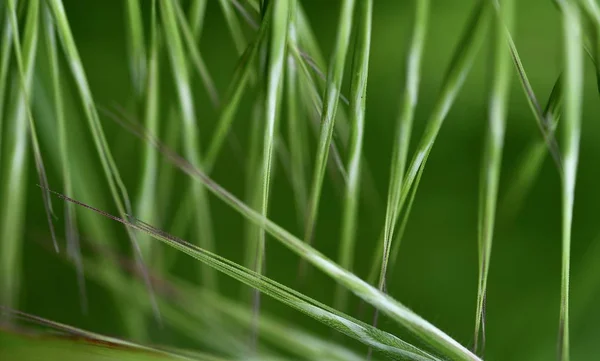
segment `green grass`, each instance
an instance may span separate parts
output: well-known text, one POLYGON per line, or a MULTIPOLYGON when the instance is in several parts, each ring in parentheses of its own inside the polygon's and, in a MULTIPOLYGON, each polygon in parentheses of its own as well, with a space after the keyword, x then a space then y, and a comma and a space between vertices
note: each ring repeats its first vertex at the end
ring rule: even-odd
POLYGON ((555 21, 547 25, 561 34, 555 39, 561 61, 545 83, 539 68, 529 65, 537 50, 517 47, 528 42, 520 35, 526 3, 482 0, 472 4, 472 13, 447 16, 461 21, 462 35, 440 12, 452 14, 453 6, 415 0, 409 4, 346 0, 313 4, 294 0, 126 0, 120 6, 124 27, 106 29, 94 36, 116 39, 108 45, 89 40, 77 32, 95 26, 71 12, 76 6, 61 0, 10 0, 0 5, 0 359, 362 360, 361 359, 434 360, 518 359, 550 354, 557 343, 559 360, 579 359, 594 333, 582 326, 595 323, 592 308, 598 282, 594 276, 595 252, 584 263, 577 263, 588 245, 580 242, 596 228, 584 224, 586 213, 594 214, 595 194, 587 184, 596 177, 589 154, 594 149, 581 124, 592 107, 586 93, 592 68, 600 85, 600 9, 594 0, 556 0, 555 21), (59 323, 17 310, 32 311, 53 319, 53 299, 62 296, 69 322, 59 323), (534 212, 526 198, 536 194, 536 180, 555 193, 541 200, 534 212), (384 14, 403 10, 405 26, 390 32, 384 14), (468 108, 473 122, 444 124, 468 108), (120 83, 124 96, 97 86, 102 83, 120 83), (544 161, 550 153, 555 184, 546 175, 544 161), (124 63, 124 69, 95 73, 100 66, 124 63), (455 192, 451 200, 439 201, 440 187, 455 192), (371 86, 390 78, 399 90, 371 86), (53 218, 51 198, 65 208, 53 218), (66 243, 66 253, 41 252, 66 243), (90 322, 78 315, 72 305, 80 303, 90 322), (122 47, 114 58, 103 47, 122 47), (398 80, 380 68, 398 69, 398 80), (544 108, 539 95, 551 89, 544 108), (512 121, 515 112, 531 126, 512 121), (377 109, 391 102, 391 112, 377 109), (524 327, 520 320, 540 323, 524 327), (388 189, 383 203, 378 192, 388 189), (543 244, 529 235, 539 233, 543 244), (449 140, 462 139, 460 148, 449 140), (35 165, 37 180, 29 176, 35 165))

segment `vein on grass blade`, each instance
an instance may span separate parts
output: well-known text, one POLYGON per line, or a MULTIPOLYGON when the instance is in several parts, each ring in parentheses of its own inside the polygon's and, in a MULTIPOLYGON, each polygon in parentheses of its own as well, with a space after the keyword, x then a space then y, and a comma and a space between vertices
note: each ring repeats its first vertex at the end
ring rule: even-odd
POLYGON ((137 97, 141 98, 145 92, 147 79, 147 60, 142 17, 139 0, 127 0, 125 4, 128 22, 127 30, 128 35, 127 39, 131 73, 133 86, 137 97))

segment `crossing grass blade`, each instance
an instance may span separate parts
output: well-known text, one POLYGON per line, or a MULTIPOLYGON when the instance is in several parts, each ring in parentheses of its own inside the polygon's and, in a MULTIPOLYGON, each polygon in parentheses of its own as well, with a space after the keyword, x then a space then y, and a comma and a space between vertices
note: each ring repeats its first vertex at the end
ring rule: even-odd
POLYGON ((312 244, 314 229, 316 223, 323 180, 332 139, 340 91, 342 83, 347 52, 352 26, 355 0, 344 0, 341 5, 337 34, 328 72, 326 90, 323 101, 323 107, 321 115, 321 126, 309 201, 304 237, 305 243, 312 244))
POLYGON ((400 199, 411 133, 415 110, 418 100, 418 90, 420 78, 421 62, 428 23, 429 0, 416 0, 414 4, 415 10, 411 41, 405 61, 405 82, 401 104, 400 115, 397 121, 392 154, 392 163, 390 169, 390 177, 384 229, 383 252, 384 256, 379 283, 379 289, 383 291, 387 266, 396 224, 398 220, 400 209, 400 199))
POLYGON ((219 185, 202 171, 162 144, 158 140, 148 136, 143 130, 133 128, 131 125, 124 124, 137 136, 147 142, 151 142, 166 158, 170 162, 186 174, 206 187, 213 194, 248 220, 263 228, 272 236, 292 251, 348 289, 362 299, 376 308, 412 333, 419 339, 433 347, 441 355, 458 360, 479 360, 479 358, 442 331, 431 324, 394 299, 373 287, 354 274, 344 269, 304 242, 251 208, 219 185))
MULTIPOLYGON (((174 79, 176 85, 183 125, 185 154, 196 167, 200 167, 201 161, 201 156, 197 126, 197 120, 190 83, 186 60, 181 39, 177 25, 175 6, 172 1, 161 0, 160 5, 169 55, 174 79)), ((209 202, 207 195, 204 189, 197 184, 192 184, 192 193, 196 207, 197 225, 196 229, 199 241, 203 248, 210 250, 214 250, 214 240, 209 202)), ((199 271, 205 285, 214 288, 217 281, 215 272, 207 267, 201 267, 199 271)))
MULTIPOLYGON (((223 273, 262 292, 295 309, 357 340, 377 349, 377 350, 394 359, 433 360, 439 359, 403 341, 392 335, 347 316, 304 295, 235 263, 166 233, 138 220, 130 221, 114 216, 65 196, 57 194, 60 198, 86 208, 127 226, 133 229, 144 232, 174 248, 223 273)), ((258 218, 267 220, 257 213, 258 218)))
POLYGON ((480 180, 479 219, 478 234, 479 275, 473 350, 483 356, 485 348, 485 319, 487 284, 496 216, 496 207, 504 141, 510 84, 510 58, 504 34, 505 27, 511 32, 513 19, 513 0, 505 0, 501 2, 500 9, 492 19, 493 30, 492 35, 493 52, 492 79, 488 109, 488 120, 483 153, 480 180))
MULTIPOLYGON (((45 5, 43 15, 46 44, 52 79, 52 92, 54 100, 54 109, 58 132, 58 140, 64 193, 68 195, 73 195, 73 177, 71 173, 72 166, 69 155, 73 147, 69 144, 68 129, 65 116, 64 105, 61 82, 61 74, 56 41, 55 28, 50 11, 45 5)), ((67 244, 67 252, 70 258, 74 263, 77 274, 77 280, 80 293, 80 300, 83 312, 87 312, 87 299, 83 266, 80 249, 79 234, 77 227, 76 211, 73 205, 65 204, 64 213, 65 225, 67 244)))
MULTIPOLYGON (((365 125, 365 115, 368 73, 371 42, 372 14, 373 4, 372 0, 364 0, 358 8, 357 33, 354 48, 354 59, 352 67, 352 81, 350 97, 350 117, 352 128, 349 150, 348 169, 348 178, 346 186, 339 253, 339 265, 348 270, 352 270, 353 266, 358 208, 363 137, 365 125)), ((336 299, 337 309, 345 310, 347 306, 347 291, 338 285, 336 299)))
POLYGON ((559 349, 559 360, 564 361, 570 360, 569 337, 569 292, 570 270, 570 257, 573 208, 581 128, 583 73, 582 29, 580 27, 579 10, 572 1, 562 0, 557 2, 562 11, 563 47, 563 58, 565 70, 564 75, 564 111, 563 155, 564 165, 561 190, 562 200, 562 247, 561 298, 558 345, 559 349))
POLYGON ((127 25, 128 35, 127 40, 128 44, 127 48, 129 53, 130 68, 134 90, 138 98, 141 98, 145 92, 147 79, 147 61, 146 48, 144 36, 144 31, 139 0, 127 0, 125 4, 127 17, 127 25))

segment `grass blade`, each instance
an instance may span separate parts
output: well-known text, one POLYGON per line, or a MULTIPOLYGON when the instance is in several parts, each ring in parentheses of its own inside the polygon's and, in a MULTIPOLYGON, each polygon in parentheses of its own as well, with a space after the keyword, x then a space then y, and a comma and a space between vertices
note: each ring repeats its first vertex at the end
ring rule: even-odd
POLYGON ((220 100, 213 80, 202 57, 196 42, 197 37, 194 36, 194 31, 187 22, 185 15, 178 1, 173 3, 173 4, 181 30, 183 34, 183 38, 189 50, 191 57, 191 59, 202 80, 214 107, 218 108, 220 100))
MULTIPOLYGON (((160 49, 158 27, 156 16, 156 0, 152 0, 152 7, 151 44, 148 62, 147 87, 145 93, 144 128, 154 137, 158 137, 159 127, 159 96, 160 91, 159 60, 159 55, 160 49)), ((158 219, 155 208, 156 200, 158 169, 158 155, 156 149, 147 144, 144 148, 143 164, 140 182, 140 192, 136 208, 136 213, 141 219, 145 219, 149 222, 157 222, 158 219)), ((143 258, 150 261, 154 260, 155 257, 151 240, 145 234, 139 240, 143 258)))
POLYGON ((143 24, 139 0, 127 0, 126 7, 128 30, 128 35, 127 40, 128 44, 127 48, 129 52, 130 68, 133 86, 137 97, 141 98, 145 92, 147 71, 147 60, 143 24))
MULTIPOLYGON (((8 87, 8 73, 12 49, 12 38, 13 36, 12 29, 8 12, 6 12, 6 16, 4 20, 4 24, 1 35, 2 39, 0 62, 0 84, 3 84, 0 88, 0 135, 3 129, 4 117, 5 92, 8 87)), ((0 155, 1 156, 3 148, 2 145, 2 136, 0 136, 0 155)))
MULTIPOLYGON (((73 195, 73 177, 71 174, 71 164, 69 157, 71 147, 69 143, 66 120, 64 110, 64 103, 62 93, 60 68, 55 33, 55 28, 50 11, 46 5, 44 8, 44 18, 46 41, 48 52, 48 59, 50 64, 52 79, 52 91, 54 98, 54 108, 58 131, 58 138, 60 158, 63 181, 64 193, 68 195, 73 195)), ((84 313, 87 311, 87 300, 84 273, 79 241, 79 234, 77 228, 76 209, 71 205, 65 204, 65 224, 67 244, 67 252, 70 258, 73 262, 77 273, 77 281, 79 286, 82 309, 84 313)))
POLYGON ((404 93, 402 97, 400 116, 397 121, 395 138, 393 144, 392 159, 384 231, 383 252, 384 256, 379 283, 379 289, 383 290, 394 230, 400 213, 400 200, 412 127, 416 105, 417 105, 421 63, 428 21, 429 0, 418 0, 414 2, 415 14, 410 47, 407 54, 406 61, 404 93))
MULTIPOLYGON (((107 142, 93 97, 88 83, 77 47, 75 43, 65 11, 62 0, 48 0, 47 3, 50 7, 60 40, 78 90, 81 99, 82 105, 94 142, 111 194, 120 215, 124 217, 132 213, 131 203, 126 189, 107 142)), ((127 228, 133 251, 134 257, 140 268, 144 268, 141 253, 134 234, 127 228)), ((153 294, 148 280, 146 280, 150 298, 153 299, 153 294)), ((155 317, 160 320, 159 312, 154 301, 155 317)))
MULTIPOLYGON (((352 78, 350 108, 350 114, 352 126, 352 131, 350 141, 348 165, 348 178, 345 195, 339 257, 339 266, 352 271, 353 265, 358 207, 360 180, 361 156, 364 130, 367 86, 371 39, 373 0, 364 0, 357 11, 359 15, 357 20, 358 34, 355 41, 354 54, 354 63, 352 67, 352 78)), ((347 307, 347 291, 338 285, 336 300, 337 308, 343 310, 347 307)))
POLYGON ((306 222, 304 239, 306 243, 311 244, 313 239, 313 234, 318 212, 320 196, 330 147, 332 139, 336 115, 346 58, 353 18, 353 13, 355 2, 354 0, 344 0, 341 4, 340 14, 336 39, 328 72, 327 89, 324 96, 323 103, 323 108, 321 116, 321 127, 314 170, 306 222))
POLYGON ((246 47, 246 41, 242 32, 241 27, 239 21, 236 16, 230 0, 218 0, 226 20, 227 24, 237 50, 240 55, 243 53, 246 47))
MULTIPOLYGON (((443 83, 440 95, 428 120, 425 130, 417 147, 416 152, 404 176, 402 188, 398 202, 395 207, 395 214, 399 215, 401 211, 409 211, 403 208, 413 188, 418 188, 420 178, 419 174, 425 166, 427 159, 442 125, 464 82, 483 40, 485 32, 486 19, 488 15, 488 2, 480 1, 476 6, 471 16, 465 31, 457 47, 443 83)), ((384 246, 381 266, 380 285, 385 285, 385 277, 390 248, 384 246)))
MULTIPOLYGON (((0 303, 9 306, 17 305, 20 286, 21 264, 21 252, 26 193, 25 188, 25 180, 27 179, 28 157, 27 117, 25 108, 27 107, 26 89, 18 85, 15 100, 12 105, 7 124, 7 131, 14 136, 9 139, 8 148, 9 152, 5 158, 8 162, 3 168, 3 178, 2 187, 4 204, 0 227, 2 243, 2 252, 0 252, 0 303)), ((30 42, 24 45, 25 59, 25 83, 30 93, 36 52, 34 43, 37 38, 32 32, 34 27, 33 22, 36 21, 37 4, 33 3, 29 8, 25 33, 25 38, 30 42)), ((8 24, 11 28, 11 39, 17 35, 13 33, 12 21, 10 19, 15 4, 9 4, 13 7, 7 9, 7 16, 8 24)))
POLYGON ((582 39, 578 9, 575 4, 567 0, 562 0, 557 2, 562 11, 563 44, 565 73, 564 74, 564 105, 565 109, 563 143, 564 171, 562 179, 562 253, 561 298, 559 332, 559 360, 564 361, 569 361, 569 289, 570 267, 571 230, 572 224, 573 208, 581 126, 583 71, 582 39))
MULTIPOLYGON (((173 2, 168 0, 160 0, 166 39, 170 56, 173 75, 177 89, 180 108, 184 129, 184 146, 186 155, 197 168, 201 163, 201 157, 196 115, 193 103, 192 91, 190 86, 186 60, 180 35, 177 27, 176 14, 173 2)), ((199 242, 205 249, 214 250, 214 242, 208 197, 204 189, 197 184, 192 184, 192 191, 197 214, 197 230, 199 242)), ((216 273, 207 267, 201 267, 200 272, 204 285, 211 287, 216 287, 216 273)))
POLYGON ((493 52, 492 79, 488 109, 488 120, 481 169, 480 182, 478 252, 479 256, 479 275, 473 350, 483 356, 485 348, 485 313, 487 286, 496 214, 496 207, 506 124, 507 108, 510 85, 510 62, 508 48, 505 41, 504 31, 506 26, 509 32, 512 28, 513 0, 503 0, 497 14, 492 18, 493 30, 492 36, 493 52))

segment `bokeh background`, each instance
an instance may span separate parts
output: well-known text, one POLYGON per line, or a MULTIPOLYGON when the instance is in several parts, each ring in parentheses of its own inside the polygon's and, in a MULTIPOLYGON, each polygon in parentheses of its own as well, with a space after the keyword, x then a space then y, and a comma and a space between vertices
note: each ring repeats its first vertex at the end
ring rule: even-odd
MULTIPOLYGON (((399 261, 387 281, 390 294, 462 343, 472 346, 477 286, 477 212, 478 180, 486 119, 491 49, 484 46, 438 137, 425 170, 402 245, 399 261)), ((499 217, 494 240, 487 301, 487 331, 486 360, 547 360, 555 358, 558 329, 560 273, 560 181, 556 167, 548 156, 532 190, 519 210, 502 202, 524 150, 540 134, 519 82, 513 73, 499 200, 499 217)), ((356 273, 366 278, 384 216, 394 124, 398 112, 403 78, 403 62, 412 16, 411 1, 377 0, 374 6, 374 23, 367 105, 365 155, 373 174, 381 208, 376 213, 362 205, 358 226, 356 273)), ((600 101, 592 64, 586 56, 583 128, 574 215, 572 262, 572 302, 571 339, 573 360, 592 360, 600 355, 600 308, 600 242, 599 234, 600 194, 598 190, 600 145, 600 101)), ((19 308, 34 314, 105 334, 128 337, 113 300, 101 285, 88 281, 89 311, 85 315, 81 312, 74 269, 48 250, 49 234, 32 160, 29 173, 23 260, 23 285, 19 308)), ((122 106, 135 114, 134 97, 128 67, 124 4, 121 0, 86 1, 63 0, 96 102, 104 107, 122 106)), ((535 93, 544 105, 561 68, 561 16, 550 0, 517 1, 514 38, 535 93)), ((418 109, 412 138, 414 146, 436 100, 444 74, 475 1, 433 0, 425 51, 418 109)), ((217 1, 210 0, 200 47, 221 95, 226 91, 237 62, 236 52, 217 1)), ((241 148, 225 147, 213 172, 214 180, 238 196, 244 196, 244 159, 252 97, 246 95, 233 127, 241 148)), ((98 197, 85 201, 115 213, 88 130, 77 102, 69 101, 70 138, 79 146, 76 156, 85 159, 86 168, 74 171, 93 173, 89 186, 98 197)), ((132 197, 138 193, 143 143, 110 120, 102 118, 110 145, 132 197)), ((245 220, 215 198, 211 199, 218 254, 242 263, 245 220)), ((338 248, 341 208, 338 186, 327 176, 314 246, 334 259, 338 248)), ((337 25, 339 1, 328 0, 302 1, 326 57, 331 51, 337 25)), ((297 225, 290 183, 279 166, 273 182, 271 218, 297 235, 303 234, 297 225)), ((298 258, 273 240, 267 242, 267 276, 295 288, 298 258)), ((51 187, 60 189, 59 164, 54 155, 56 132, 51 115, 39 111, 41 144, 47 159, 51 187)), ((284 319, 310 329, 326 338, 331 337, 333 331, 265 296, 263 307, 284 319)), ((219 113, 212 108, 199 80, 195 77, 196 103, 203 144, 207 144, 219 113)), ((332 304, 334 282, 314 270, 301 291, 327 304, 332 304)), ((163 210, 166 217, 158 226, 169 231, 187 179, 181 174, 170 187, 171 206, 163 210)), ((165 127, 167 106, 176 98, 170 79, 170 64, 162 57, 163 84, 161 96, 165 127)), ((41 64, 36 81, 36 103, 50 102, 47 73, 41 64)), ((220 275, 223 293, 239 299, 245 297, 240 285, 220 275)), ((186 343, 185 339, 167 329, 152 331, 156 342, 186 343)), ((123 229, 106 220, 125 256, 129 250, 123 229)), ((190 272, 192 260, 182 255, 174 272, 186 277, 190 272)), ((352 314, 369 320, 371 310, 361 311, 359 300, 352 299, 352 314)), ((402 336, 406 334, 392 322, 381 317, 379 326, 402 336)), ((64 90, 76 96, 72 81, 65 75, 64 90)), ((95 239, 82 228, 82 236, 90 242, 108 242, 95 239)), ((150 0, 143 0, 143 10, 148 20, 150 0)), ((339 338, 358 350, 365 349, 351 340, 339 338)), ((193 240, 192 230, 180 237, 193 240)), ((61 200, 55 200, 56 209, 62 209, 61 200)))

